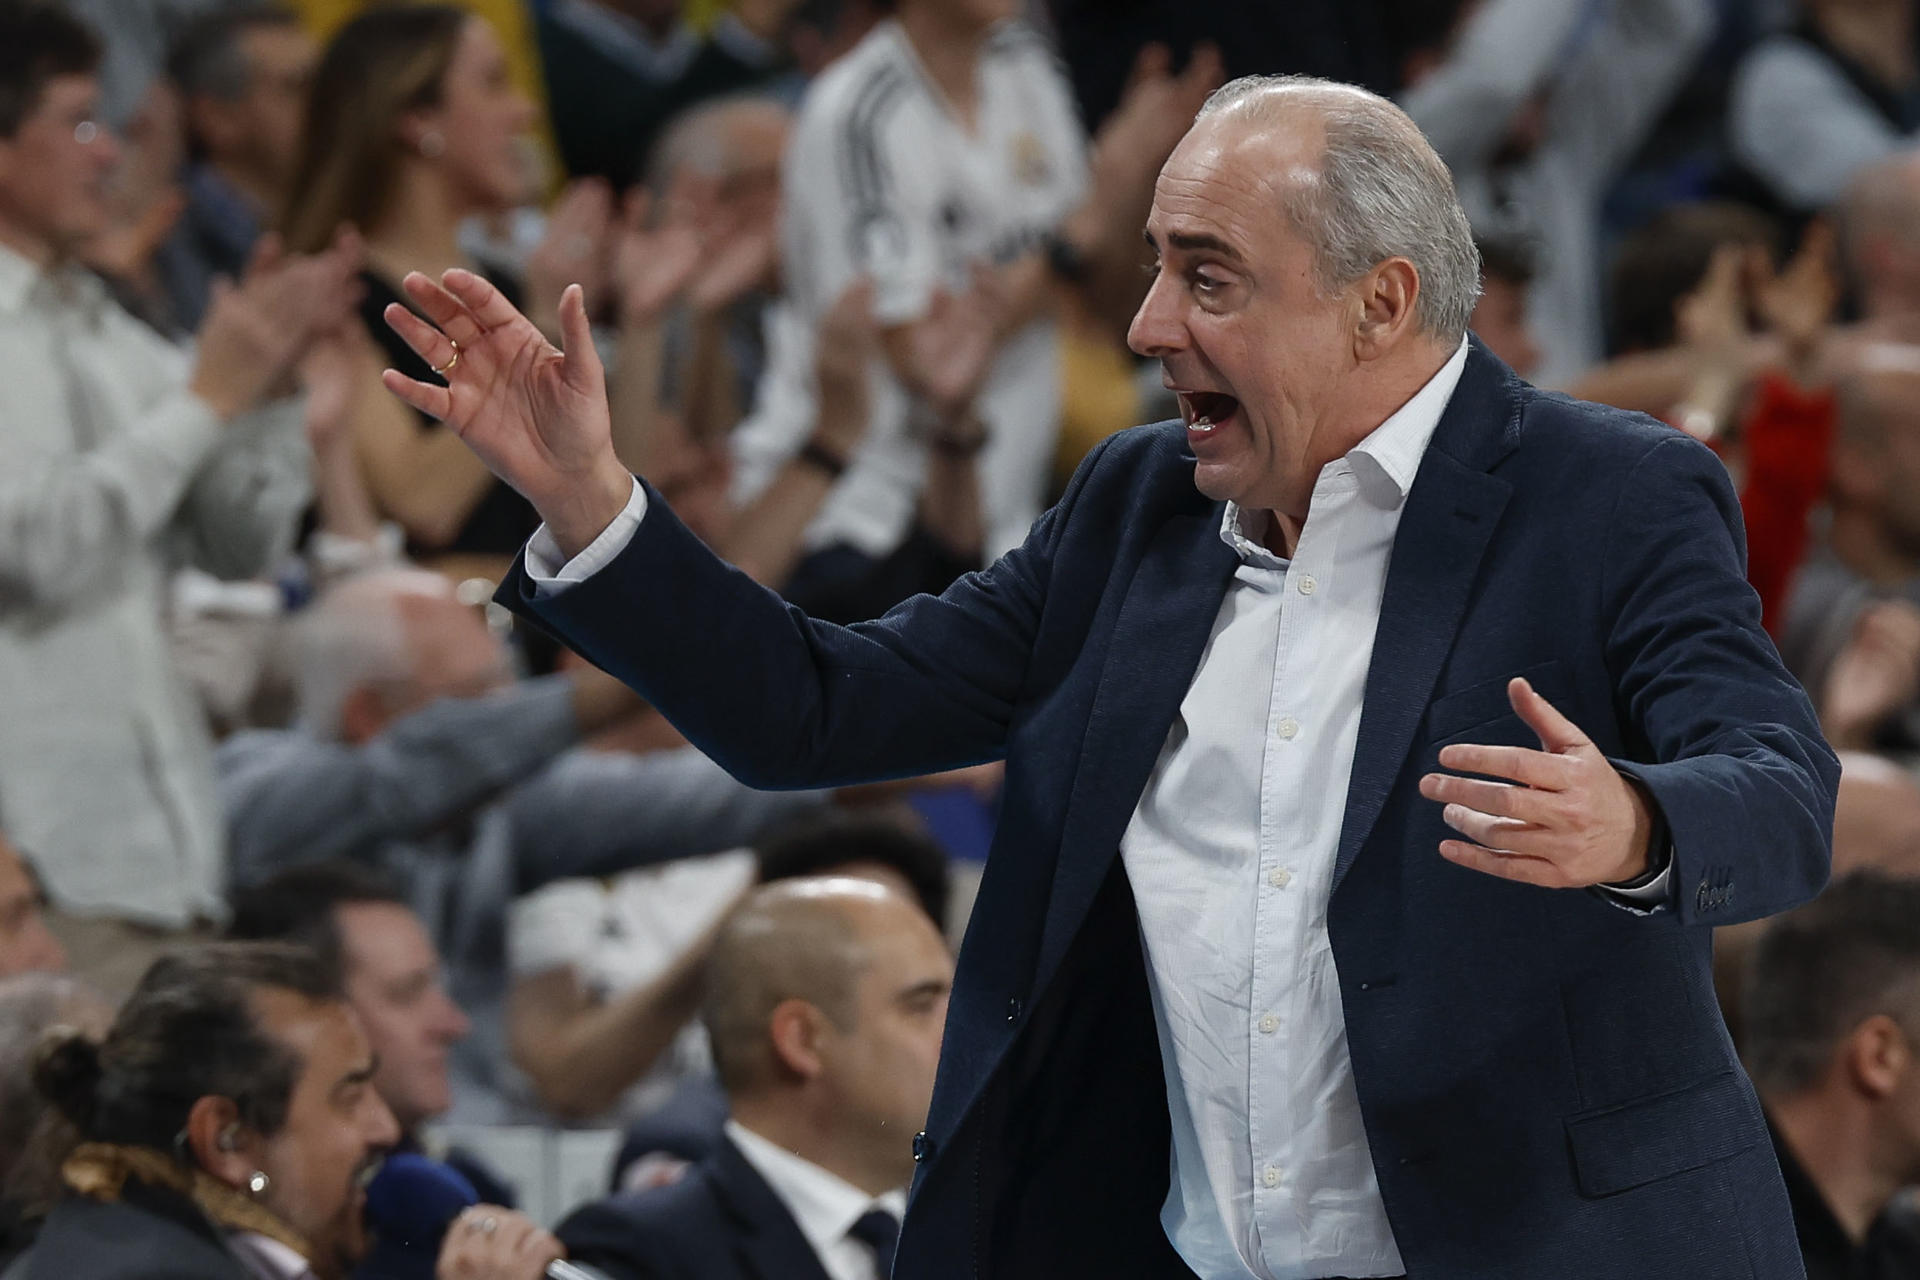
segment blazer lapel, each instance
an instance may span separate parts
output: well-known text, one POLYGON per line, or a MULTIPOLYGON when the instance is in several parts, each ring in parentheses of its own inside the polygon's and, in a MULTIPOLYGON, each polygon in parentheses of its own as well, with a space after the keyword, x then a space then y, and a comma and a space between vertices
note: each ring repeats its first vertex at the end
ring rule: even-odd
POLYGON ((1451 651, 1473 585, 1512 488, 1486 469, 1517 445, 1520 407, 1513 376, 1475 340, 1465 370, 1410 488, 1393 547, 1367 680, 1333 883, 1335 892, 1367 839, 1407 755, 1442 665, 1451 651))
POLYGON ((1167 520, 1149 545, 1128 586, 1110 639, 1064 821, 1061 858, 1049 901, 1032 990, 1036 996, 1058 964, 1103 881, 1197 667, 1238 558, 1220 536, 1221 506, 1210 503, 1167 520))
POLYGON ((730 1139, 723 1139, 712 1160, 712 1176, 728 1210, 739 1224, 732 1244, 746 1261, 757 1280, 829 1280, 819 1258, 787 1208, 730 1139))

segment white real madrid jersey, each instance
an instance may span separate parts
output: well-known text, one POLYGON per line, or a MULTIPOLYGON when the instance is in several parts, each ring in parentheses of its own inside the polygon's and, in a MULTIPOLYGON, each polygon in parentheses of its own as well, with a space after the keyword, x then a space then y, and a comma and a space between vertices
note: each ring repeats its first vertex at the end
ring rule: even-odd
MULTIPOLYGON (((989 38, 981 54, 976 118, 971 132, 955 117, 896 22, 887 21, 819 78, 804 101, 786 161, 783 251, 788 300, 771 319, 770 364, 753 414, 736 434, 739 497, 755 494, 813 430, 813 336, 818 319, 859 274, 874 282, 876 318, 884 325, 910 322, 924 313, 935 286, 964 291, 972 262, 1005 263, 1037 248, 1085 195, 1086 144, 1065 78, 1041 36, 1019 23, 1004 24, 989 38)), ((1056 346, 1052 322, 1041 319, 1003 345, 977 405, 992 435, 979 464, 989 555, 996 555, 1022 540, 1044 497, 1060 412, 1056 346)), ((883 362, 875 360, 869 432, 806 537, 810 549, 847 542, 876 557, 892 550, 908 531, 925 470, 925 447, 907 432, 907 396, 883 362)))

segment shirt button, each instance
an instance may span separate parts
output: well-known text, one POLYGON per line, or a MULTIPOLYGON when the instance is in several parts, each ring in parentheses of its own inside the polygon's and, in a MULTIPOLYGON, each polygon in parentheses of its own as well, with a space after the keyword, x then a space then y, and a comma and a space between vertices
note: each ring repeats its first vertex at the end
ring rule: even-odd
POLYGON ((1269 1013, 1260 1018, 1258 1024, 1259 1030, 1264 1034, 1270 1035, 1276 1032, 1279 1026, 1279 1021, 1275 1015, 1269 1013))
POLYGON ((1316 580, 1310 575, 1302 575, 1297 584, 1297 591, 1304 596, 1311 596, 1317 588, 1316 580))
POLYGON ((1281 1173, 1278 1167, 1271 1165, 1267 1165, 1261 1175, 1263 1185, 1268 1188, 1277 1187, 1281 1179, 1281 1173))
POLYGON ((1278 723, 1277 731, 1282 740, 1293 740, 1299 732, 1299 724, 1291 717, 1285 717, 1278 723))
POLYGON ((1291 872, 1285 868, 1273 868, 1268 875, 1268 883, 1275 888, 1284 888, 1291 882, 1291 872))

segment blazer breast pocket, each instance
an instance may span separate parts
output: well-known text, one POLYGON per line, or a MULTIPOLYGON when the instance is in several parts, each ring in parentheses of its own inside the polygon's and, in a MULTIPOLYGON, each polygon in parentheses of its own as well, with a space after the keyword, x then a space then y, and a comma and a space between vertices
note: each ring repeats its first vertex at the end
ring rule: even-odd
POLYGON ((1552 659, 1474 684, 1442 696, 1431 703, 1426 716, 1426 740, 1438 744, 1460 739, 1497 745, 1537 745, 1537 740, 1513 711, 1506 688, 1513 677, 1524 677, 1546 699, 1565 712, 1570 683, 1565 665, 1558 659, 1552 659), (1504 719, 1512 721, 1499 736, 1475 735, 1472 731, 1497 724, 1504 719))

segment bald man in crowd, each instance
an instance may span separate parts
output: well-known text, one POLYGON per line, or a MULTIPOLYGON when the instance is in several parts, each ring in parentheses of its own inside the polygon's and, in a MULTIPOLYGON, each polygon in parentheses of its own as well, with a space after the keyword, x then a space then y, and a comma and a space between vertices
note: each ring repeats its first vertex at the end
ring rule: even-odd
POLYGON ((1804 694, 1780 666, 1744 572, 1739 506, 1723 465, 1692 438, 1645 418, 1534 391, 1467 335, 1480 265, 1446 167, 1403 112, 1363 90, 1296 77, 1252 77, 1219 90, 1162 169, 1145 231, 1159 264, 1129 337, 1179 397, 1185 419, 1119 433, 1099 446, 1022 545, 985 571, 850 628, 813 621, 717 561, 618 460, 580 292, 562 302, 563 352, 470 272, 406 284, 431 323, 398 306, 387 318, 450 385, 385 376, 391 391, 443 420, 536 506, 545 522, 499 596, 651 699, 700 748, 754 786, 794 786, 1006 760, 1002 814, 957 971, 942 1061, 894 1276, 1042 1278, 1554 1280, 1800 1280, 1799 1252, 1761 1110, 1711 1001, 1711 929, 1804 902, 1826 881, 1837 765, 1804 694))
POLYGON ((823 876, 776 882, 753 893, 722 927, 709 964, 703 1018, 732 1114, 718 1150, 671 1187, 623 1195, 580 1210, 558 1230, 573 1260, 597 1267, 616 1280, 880 1280, 889 1278, 914 1157, 908 1136, 922 1125, 931 1095, 953 965, 938 930, 913 900, 872 880, 823 876))

